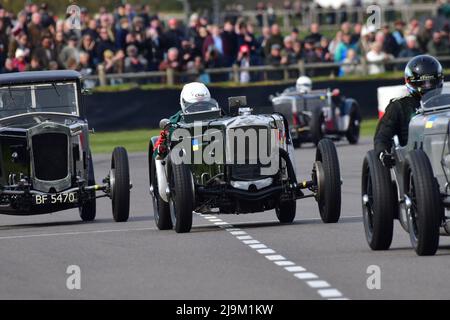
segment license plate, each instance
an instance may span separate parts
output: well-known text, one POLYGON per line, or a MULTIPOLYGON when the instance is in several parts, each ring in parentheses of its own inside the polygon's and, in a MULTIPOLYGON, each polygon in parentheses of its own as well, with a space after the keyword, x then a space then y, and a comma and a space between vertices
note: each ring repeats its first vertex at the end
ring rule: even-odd
POLYGON ((33 200, 34 198, 34 204, 37 205, 61 204, 64 204, 77 203, 78 199, 78 195, 77 192, 71 192, 67 193, 46 194, 38 195, 34 195, 33 200))

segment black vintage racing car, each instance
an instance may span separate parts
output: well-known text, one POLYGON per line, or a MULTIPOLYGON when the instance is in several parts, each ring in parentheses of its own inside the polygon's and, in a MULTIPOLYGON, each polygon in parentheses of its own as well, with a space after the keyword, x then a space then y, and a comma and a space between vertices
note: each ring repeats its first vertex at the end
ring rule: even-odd
POLYGON ((311 197, 317 201, 322 220, 326 223, 334 223, 339 220, 341 207, 341 182, 338 156, 333 142, 327 139, 321 140, 318 145, 310 179, 301 182, 297 180, 295 168, 294 151, 287 121, 281 114, 254 114, 252 109, 247 106, 245 97, 229 98, 229 107, 227 111, 220 109, 215 101, 199 102, 188 107, 177 124, 169 123, 168 119, 162 119, 160 125, 163 130, 169 131, 174 129, 167 144, 168 153, 164 156, 157 154, 154 149, 159 148, 158 137, 152 137, 149 144, 149 164, 150 192, 153 200, 155 221, 158 228, 162 230, 174 228, 176 232, 189 232, 191 228, 193 211, 201 213, 216 212, 226 214, 240 214, 258 212, 275 209, 277 217, 281 223, 292 223, 296 214, 296 200, 311 197), (181 161, 180 156, 189 158, 186 162, 181 161))
POLYGON ((324 90, 316 90, 306 93, 301 93, 292 88, 288 88, 283 92, 274 96, 270 96, 274 111, 283 114, 290 124, 290 131, 293 143, 295 147, 300 147, 302 143, 313 142, 316 146, 322 138, 327 137, 334 140, 339 140, 345 137, 350 144, 357 144, 359 140, 361 119, 360 108, 358 102, 354 99, 343 96, 338 89, 332 91, 328 89, 324 90))
POLYGON ((126 149, 117 146, 112 154, 111 169, 102 184, 96 184, 91 151, 89 145, 89 132, 81 86, 81 75, 74 71, 39 71, 4 74, 0 75, 0 214, 17 215, 33 215, 49 213, 72 208, 79 208, 80 218, 85 221, 94 220, 96 215, 96 198, 108 196, 112 201, 113 217, 115 221, 126 221, 129 216, 130 185, 128 159, 126 149), (98 190, 101 194, 95 195, 98 190))

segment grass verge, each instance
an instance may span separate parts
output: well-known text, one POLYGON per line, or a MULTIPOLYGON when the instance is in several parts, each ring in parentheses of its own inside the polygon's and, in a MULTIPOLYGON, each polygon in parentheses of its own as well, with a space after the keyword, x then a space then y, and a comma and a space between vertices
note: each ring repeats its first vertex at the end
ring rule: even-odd
MULTIPOLYGON (((126 148, 128 152, 146 152, 148 147, 148 142, 151 137, 159 134, 160 129, 138 129, 140 130, 135 130, 112 132, 98 132, 90 136, 90 141, 93 154, 100 153, 111 153, 116 146, 122 146, 126 148)), ((362 122, 361 127, 361 136, 366 137, 373 137, 378 120, 376 119, 367 119, 362 122)))

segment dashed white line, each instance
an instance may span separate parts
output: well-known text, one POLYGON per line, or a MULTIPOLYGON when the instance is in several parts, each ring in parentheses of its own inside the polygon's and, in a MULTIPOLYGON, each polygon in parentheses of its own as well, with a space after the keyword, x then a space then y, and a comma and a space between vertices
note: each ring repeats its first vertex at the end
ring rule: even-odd
POLYGON ((276 252, 272 249, 268 249, 270 248, 266 249, 261 249, 257 250, 258 253, 263 254, 273 254, 276 252))
POLYGON ((320 295, 325 298, 333 298, 342 297, 342 293, 336 289, 320 289, 322 290, 318 290, 319 295, 320 295))
POLYGON ((286 270, 290 272, 302 272, 306 271, 306 269, 300 266, 291 266, 289 267, 285 267, 285 271, 286 270))
POLYGON ((250 248, 254 249, 259 253, 265 256, 265 258, 277 265, 282 267, 287 271, 293 274, 294 277, 305 282, 311 289, 316 289, 318 294, 323 298, 331 300, 347 300, 340 291, 334 288, 326 281, 320 279, 315 273, 309 272, 304 267, 297 265, 293 262, 288 260, 283 256, 275 253, 277 252, 258 241, 239 228, 233 227, 233 225, 219 219, 214 216, 207 216, 198 214, 228 232, 250 248))
POLYGON ((267 248, 267 246, 263 244, 259 243, 260 244, 255 244, 249 245, 250 248, 255 249, 262 249, 267 248))
POLYGON ((307 281, 307 284, 312 288, 325 288, 330 287, 330 284, 328 282, 321 280, 313 280, 311 281, 307 281))
POLYGON ((286 260, 286 258, 280 255, 267 255, 266 258, 271 261, 275 261, 286 260))
POLYGON ((256 244, 261 243, 257 240, 253 240, 255 239, 251 240, 244 240, 242 241, 243 243, 248 245, 252 244, 256 244))

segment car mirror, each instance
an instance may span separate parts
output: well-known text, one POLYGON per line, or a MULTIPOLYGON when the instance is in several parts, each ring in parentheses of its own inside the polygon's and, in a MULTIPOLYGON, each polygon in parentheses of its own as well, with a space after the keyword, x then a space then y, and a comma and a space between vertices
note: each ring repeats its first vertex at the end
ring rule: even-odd
POLYGON ((81 91, 82 94, 85 95, 92 95, 93 93, 93 91, 91 89, 83 88, 81 91))
POLYGON ((161 118, 159 125, 160 129, 165 129, 166 127, 170 122, 170 120, 166 118, 162 119, 161 118))

